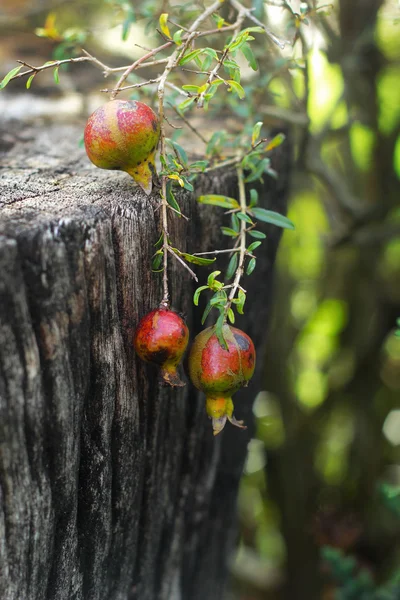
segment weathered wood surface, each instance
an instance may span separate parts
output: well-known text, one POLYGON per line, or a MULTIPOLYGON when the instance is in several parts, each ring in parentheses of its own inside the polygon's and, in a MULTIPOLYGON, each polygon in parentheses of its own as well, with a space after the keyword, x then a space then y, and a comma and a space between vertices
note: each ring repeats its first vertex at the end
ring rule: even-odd
MULTIPOLYGON (((204 398, 189 386, 174 391, 160 386, 156 369, 139 362, 132 349, 132 336, 139 318, 157 305, 161 297, 160 276, 150 272, 150 261, 159 227, 156 196, 148 199, 134 187, 126 174, 99 170, 90 165, 78 143, 82 127, 49 123, 29 127, 9 126, 0 139, 0 595, 2 600, 221 600, 236 537, 235 510, 237 491, 251 430, 251 403, 259 388, 262 359, 260 351, 256 375, 249 388, 236 395, 236 414, 250 425, 245 433, 229 426, 214 440, 204 407, 204 398)), ((259 351, 267 323, 273 264, 280 231, 272 227, 255 275, 248 280, 249 299, 245 317, 237 323, 252 336, 259 351)), ((199 251, 215 247, 223 210, 197 206, 188 193, 181 201, 190 223, 174 217, 170 234, 182 250, 199 251)), ((182 268, 171 262, 171 283, 174 307, 186 314, 192 337, 200 330, 200 312, 192 310, 193 283, 182 268)), ((280 182, 268 179, 262 205, 284 212, 288 162, 283 153, 279 158, 280 182)), ((201 187, 233 195, 237 189, 231 174, 220 177, 202 181, 201 187)))

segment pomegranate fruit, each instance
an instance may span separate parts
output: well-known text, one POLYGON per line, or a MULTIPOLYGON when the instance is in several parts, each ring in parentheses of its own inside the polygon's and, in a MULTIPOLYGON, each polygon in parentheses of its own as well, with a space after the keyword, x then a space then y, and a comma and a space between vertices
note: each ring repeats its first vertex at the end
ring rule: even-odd
POLYGON ((158 118, 151 108, 142 102, 134 101, 112 100, 95 110, 88 120, 84 132, 84 143, 87 154, 92 163, 101 168, 126 171, 142 188, 146 194, 151 194, 153 177, 155 173, 155 154, 160 134, 160 127, 158 118))
POLYGON ((185 385, 178 376, 177 368, 187 347, 189 336, 189 332, 185 321, 175 311, 164 308, 158 308, 148 313, 140 320, 134 336, 134 346, 137 353, 142 360, 160 365, 161 369, 161 375, 164 381, 172 386, 183 386, 185 385))
POLYGON ((222 347, 217 337, 215 325, 204 330, 197 335, 190 350, 189 361, 189 372, 192 383, 206 394, 206 407, 207 413, 212 420, 213 432, 216 436, 224 427, 227 419, 235 426, 245 428, 242 421, 237 421, 233 415, 233 408, 232 395, 242 387, 247 385, 253 374, 255 366, 255 349, 251 338, 242 331, 227 324, 223 324, 223 333, 228 349, 222 347))

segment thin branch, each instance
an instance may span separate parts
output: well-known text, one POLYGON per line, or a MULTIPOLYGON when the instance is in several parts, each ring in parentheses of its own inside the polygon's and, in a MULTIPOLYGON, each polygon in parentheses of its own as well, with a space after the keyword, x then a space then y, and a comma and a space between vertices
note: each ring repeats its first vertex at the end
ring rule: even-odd
MULTIPOLYGON (((240 281, 244 271, 244 264, 246 253, 246 222, 243 220, 240 221, 239 246, 239 258, 234 280, 224 311, 225 319, 226 317, 238 290, 240 287, 240 281)), ((244 175, 242 167, 239 164, 236 169, 237 173, 239 190, 239 199, 241 212, 246 214, 246 196, 244 180, 244 175)))
POLYGON ((231 249, 226 249, 210 251, 207 252, 195 253, 192 255, 196 256, 211 255, 225 253, 230 253, 239 252, 240 250, 240 248, 229 248, 231 249))
POLYGON ((177 109, 172 103, 168 102, 168 104, 184 122, 193 133, 207 146, 208 142, 206 138, 194 127, 191 124, 186 118, 183 114, 180 113, 177 109))
POLYGON ((234 8, 238 11, 244 12, 245 16, 255 24, 263 29, 267 35, 272 41, 275 44, 281 49, 285 49, 283 48, 290 42, 282 40, 275 35, 269 28, 256 17, 252 13, 252 9, 248 9, 241 4, 238 0, 229 0, 230 4, 234 8))
POLYGON ((116 86, 113 91, 111 95, 111 99, 114 99, 119 92, 121 87, 127 78, 140 64, 145 62, 149 58, 155 55, 162 50, 168 48, 173 45, 173 41, 170 41, 150 51, 129 66, 125 71, 118 81, 116 86))
POLYGON ((196 275, 192 270, 179 255, 174 252, 170 246, 168 246, 168 252, 170 252, 175 258, 177 260, 183 265, 190 274, 195 281, 198 282, 198 279, 196 275))
MULTIPOLYGON (((153 79, 141 82, 120 88, 119 91, 121 91, 129 89, 140 88, 147 85, 152 84, 158 83, 160 79, 161 78, 155 78, 157 79, 153 79)), ((113 91, 115 90, 111 89, 105 88, 107 89, 102 89, 99 91, 108 93, 113 91)))

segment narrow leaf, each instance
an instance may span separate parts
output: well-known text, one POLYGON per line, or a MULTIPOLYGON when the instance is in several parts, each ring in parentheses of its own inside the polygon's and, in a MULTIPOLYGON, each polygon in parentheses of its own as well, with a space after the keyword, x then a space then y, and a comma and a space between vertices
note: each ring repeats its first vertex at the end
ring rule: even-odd
POLYGON ((212 285, 217 276, 221 274, 221 271, 215 271, 208 275, 207 283, 208 287, 212 287, 212 285))
POLYGON ((242 212, 237 213, 238 220, 244 221, 250 224, 253 224, 253 222, 250 217, 246 214, 242 212))
POLYGON ((238 302, 236 303, 237 311, 240 314, 244 314, 243 308, 246 300, 246 294, 241 290, 239 290, 238 297, 238 302))
POLYGON ((203 326, 212 308, 211 304, 212 303, 208 302, 205 308, 201 321, 201 322, 203 326))
POLYGON ((276 212, 257 207, 252 209, 252 213, 256 219, 265 222, 270 223, 279 227, 285 228, 293 230, 295 229, 293 222, 286 217, 276 212))
POLYGON ((259 241, 257 241, 250 244, 247 249, 247 253, 248 252, 252 253, 251 252, 261 245, 261 242, 259 241))
POLYGON ((187 262, 203 266, 212 264, 216 259, 215 257, 211 259, 192 255, 187 253, 181 252, 179 252, 179 256, 180 256, 186 260, 187 262))
POLYGON ((183 102, 178 105, 178 110, 183 111, 184 111, 195 101, 195 97, 192 97, 185 99, 183 102))
POLYGON ((182 29, 180 29, 173 35, 173 39, 174 43, 178 45, 178 46, 182 44, 182 39, 183 33, 184 33, 182 29))
POLYGON ((232 229, 236 231, 237 232, 239 232, 240 228, 239 220, 238 219, 236 213, 234 213, 231 215, 231 219, 232 229))
POLYGON ((230 280, 233 276, 236 270, 238 262, 238 257, 237 253, 234 253, 231 258, 229 262, 228 267, 226 273, 226 278, 230 280))
POLYGON ((36 74, 37 73, 33 73, 28 79, 26 83, 26 89, 30 89, 31 84, 36 74))
POLYGON ((178 215, 181 216, 181 210, 179 205, 172 191, 170 182, 167 185, 166 196, 168 204, 177 211, 178 215))
POLYGON ((168 13, 163 13, 160 15, 159 22, 160 28, 162 32, 167 38, 171 39, 171 35, 167 24, 168 18, 168 13))
POLYGON ((245 43, 241 48, 241 51, 248 62, 252 70, 257 71, 258 69, 258 64, 255 56, 252 49, 249 44, 245 43))
POLYGON ((236 237, 238 236, 238 232, 230 228, 222 226, 220 229, 223 234, 224 235, 232 237, 236 237))
POLYGON ((248 264, 246 270, 246 274, 249 275, 254 271, 256 264, 256 259, 252 257, 248 264))
POLYGON ((157 270, 158 270, 161 265, 162 260, 163 256, 163 252, 161 249, 155 256, 152 261, 152 270, 156 271, 157 270))
POLYGON ((60 83, 59 76, 59 67, 56 67, 54 70, 53 74, 55 83, 58 84, 60 83))
POLYGON ((221 195, 209 194, 211 195, 205 195, 197 197, 197 201, 202 204, 206 204, 211 205, 218 206, 229 209, 234 209, 239 208, 238 202, 233 198, 221 195))
POLYGON ((231 79, 229 80, 227 80, 227 82, 231 87, 231 89, 227 91, 235 91, 240 99, 242 99, 246 96, 245 91, 241 85, 237 82, 231 79))
POLYGON ((22 66, 23 65, 16 67, 7 73, 4 77, 0 84, 0 89, 4 89, 11 79, 13 77, 21 70, 22 66))
POLYGON ((202 49, 196 49, 186 54, 180 59, 179 64, 181 66, 194 59, 202 52, 202 49))
POLYGON ((264 150, 266 151, 270 151, 281 145, 284 141, 286 137, 283 133, 279 133, 266 145, 264 150))
POLYGON ((223 334, 223 327, 225 320, 223 312, 222 311, 220 315, 218 318, 216 323, 215 328, 216 335, 221 346, 223 348, 228 351, 228 346, 223 334))
POLYGON ((193 302, 195 306, 198 306, 199 300, 200 295, 203 290, 208 289, 208 286, 199 286, 201 287, 197 288, 194 294, 193 298, 193 302))
POLYGON ((257 230, 250 230, 248 232, 250 236, 256 239, 266 239, 267 236, 262 232, 257 230))
POLYGON ((251 208, 257 205, 258 201, 258 193, 256 189, 252 188, 250 191, 250 202, 249 207, 251 208))
POLYGON ((252 137, 251 142, 253 147, 255 143, 258 140, 261 130, 263 123, 264 122, 258 121, 254 126, 252 132, 252 137))
POLYGON ((235 323, 235 316, 233 311, 232 308, 229 308, 227 315, 230 322, 233 324, 235 323))

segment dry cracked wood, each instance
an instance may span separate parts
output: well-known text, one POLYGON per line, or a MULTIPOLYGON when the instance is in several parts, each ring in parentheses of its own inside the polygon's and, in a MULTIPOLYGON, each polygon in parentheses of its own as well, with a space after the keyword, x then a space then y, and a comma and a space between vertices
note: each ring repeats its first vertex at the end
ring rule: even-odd
MULTIPOLYGON (((150 261, 159 228, 156 197, 146 198, 125 174, 92 168, 78 144, 81 126, 43 123, 30 126, 10 126, 0 139, 0 597, 4 600, 221 600, 227 577, 228 565, 236 538, 235 511, 237 492, 251 429, 251 402, 260 388, 261 352, 254 382, 236 396, 236 415, 249 421, 250 429, 244 432, 230 427, 214 440, 205 412, 204 398, 189 385, 174 391, 159 384, 156 369, 137 360, 132 348, 132 335, 139 318, 159 303, 161 297, 160 276, 151 272, 150 261)), ((249 296, 246 315, 238 323, 261 348, 271 295, 271 277, 280 231, 271 227, 255 275, 246 282, 249 296)), ((222 209, 197 206, 191 194, 181 195, 182 208, 191 220, 172 218, 171 235, 181 250, 204 251, 222 244, 218 231, 223 219, 222 209)), ((186 314, 192 337, 200 330, 200 312, 192 306, 193 282, 180 266, 171 262, 171 284, 174 307, 186 314)), ((263 206, 284 212, 288 161, 284 153, 278 155, 280 182, 266 181, 263 206)), ((237 194, 233 176, 228 173, 200 181, 200 190, 237 194)), ((197 270, 203 280, 209 270, 197 270)))

